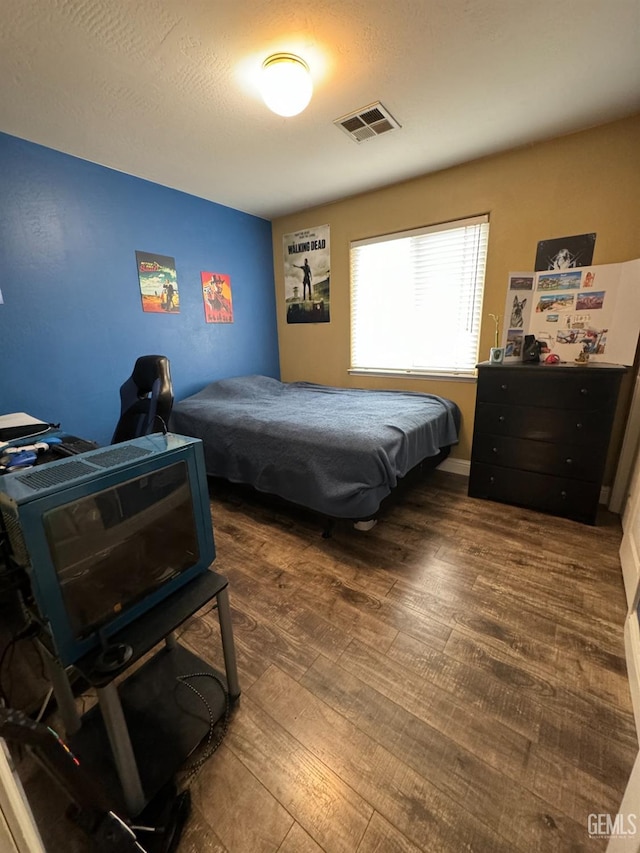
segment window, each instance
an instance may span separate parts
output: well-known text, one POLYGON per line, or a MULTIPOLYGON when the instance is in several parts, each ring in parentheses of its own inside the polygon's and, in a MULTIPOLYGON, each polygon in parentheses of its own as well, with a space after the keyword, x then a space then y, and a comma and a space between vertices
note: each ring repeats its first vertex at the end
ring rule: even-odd
POLYGON ((353 242, 351 246, 351 370, 356 371, 444 374, 473 374, 478 356, 479 334, 489 227, 488 216, 484 216, 353 242))

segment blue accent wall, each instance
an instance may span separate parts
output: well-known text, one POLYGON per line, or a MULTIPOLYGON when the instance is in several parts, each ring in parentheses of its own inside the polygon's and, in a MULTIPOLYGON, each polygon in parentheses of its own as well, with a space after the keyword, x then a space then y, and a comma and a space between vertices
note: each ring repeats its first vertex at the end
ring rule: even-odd
POLYGON ((119 387, 131 373, 136 357, 145 354, 165 354, 170 360, 176 401, 182 399, 215 379, 257 373, 279 378, 279 370, 271 226, 266 220, 0 133, 0 288, 5 303, 0 305, 0 414, 23 411, 101 444, 108 444, 119 415, 119 387), (175 258, 181 313, 143 313, 135 257, 136 250, 175 258), (200 271, 230 274, 234 315, 233 324, 205 323, 200 271))

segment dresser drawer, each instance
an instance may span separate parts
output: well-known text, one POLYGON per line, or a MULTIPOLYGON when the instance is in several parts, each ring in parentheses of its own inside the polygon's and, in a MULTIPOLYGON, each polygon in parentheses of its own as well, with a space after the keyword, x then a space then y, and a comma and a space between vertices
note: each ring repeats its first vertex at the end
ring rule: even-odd
POLYGON ((591 372, 587 369, 577 373, 570 370, 554 373, 555 367, 539 365, 527 370, 496 367, 484 369, 479 372, 477 396, 478 401, 576 410, 595 409, 607 409, 613 406, 617 397, 618 385, 609 374, 595 369, 591 372))
POLYGON ((564 411, 557 409, 479 402, 476 407, 474 437, 480 434, 502 435, 540 441, 556 442, 565 444, 598 447, 607 442, 610 416, 594 410, 574 411, 564 411))
POLYGON ((599 452, 590 447, 529 440, 508 436, 476 434, 473 442, 472 461, 509 468, 599 483, 605 459, 605 447, 601 448, 599 452))
POLYGON ((475 463, 471 466, 469 489, 469 496, 483 498, 527 507, 588 523, 593 524, 596 517, 600 488, 599 484, 546 475, 527 471, 518 471, 494 465, 475 463))

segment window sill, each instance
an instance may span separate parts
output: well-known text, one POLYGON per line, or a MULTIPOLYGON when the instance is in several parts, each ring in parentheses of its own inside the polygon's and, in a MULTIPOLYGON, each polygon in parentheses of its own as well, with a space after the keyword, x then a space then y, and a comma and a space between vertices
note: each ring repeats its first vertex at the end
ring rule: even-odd
POLYGON ((349 375, 375 376, 400 378, 409 379, 423 379, 462 382, 477 382, 477 377, 476 372, 472 371, 467 373, 459 372, 430 372, 426 371, 422 372, 414 370, 394 370, 355 368, 351 368, 347 371, 349 375))

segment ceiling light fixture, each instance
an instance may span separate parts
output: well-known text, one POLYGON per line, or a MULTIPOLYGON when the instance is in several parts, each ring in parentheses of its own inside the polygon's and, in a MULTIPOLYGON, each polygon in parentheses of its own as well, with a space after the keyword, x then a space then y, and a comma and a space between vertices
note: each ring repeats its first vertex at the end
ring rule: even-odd
POLYGON ((264 102, 274 113, 286 117, 297 115, 305 109, 311 98, 313 87, 308 65, 299 57, 293 54, 285 53, 278 53, 270 56, 265 60, 262 66, 261 91, 264 102))

